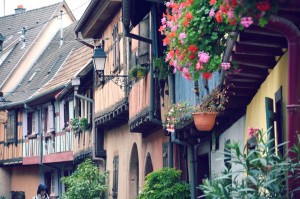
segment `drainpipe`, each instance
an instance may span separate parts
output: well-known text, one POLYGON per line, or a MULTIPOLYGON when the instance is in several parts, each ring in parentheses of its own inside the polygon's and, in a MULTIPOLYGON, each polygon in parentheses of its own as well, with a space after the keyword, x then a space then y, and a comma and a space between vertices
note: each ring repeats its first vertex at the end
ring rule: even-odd
MULTIPOLYGON (((288 41, 288 92, 287 107, 286 105, 287 111, 287 129, 288 133, 287 137, 288 141, 288 148, 290 148, 295 144, 297 144, 297 137, 300 131, 300 123, 295 121, 300 121, 300 90, 297 88, 300 84, 300 70, 299 66, 300 60, 300 32, 298 28, 295 24, 288 20, 284 18, 277 16, 272 15, 268 23, 265 27, 272 30, 279 32, 285 36, 288 41)), ((292 187, 292 179, 288 179, 288 183, 292 187)), ((297 183, 293 183, 295 187, 299 184, 299 180, 295 182, 297 183)), ((299 194, 295 194, 298 195, 294 198, 298 198, 299 194)), ((290 158, 293 154, 289 154, 290 158)))
POLYGON ((176 138, 176 131, 172 132, 170 137, 171 141, 171 143, 173 143, 184 146, 188 147, 188 158, 190 161, 190 170, 189 174, 190 178, 190 185, 191 183, 190 189, 191 195, 191 199, 195 199, 196 195, 195 190, 195 170, 194 149, 194 145, 192 144, 188 144, 187 142, 180 140, 176 138))
MULTIPOLYGON (((169 92, 170 100, 170 104, 174 104, 175 102, 175 89, 174 74, 171 74, 168 79, 169 83, 169 92)), ((172 167, 174 166, 173 159, 174 154, 173 153, 173 149, 172 134, 171 135, 169 139, 169 167, 173 168, 172 167)))
POLYGON ((42 107, 41 107, 37 110, 39 110, 38 117, 38 130, 40 137, 39 135, 40 139, 40 158, 39 163, 41 164, 44 162, 42 161, 43 155, 43 139, 42 124, 42 107))
POLYGON ((299 67, 300 59, 300 32, 298 28, 295 24, 288 20, 284 18, 277 16, 271 16, 270 20, 266 26, 266 28, 279 32, 285 36, 288 41, 288 97, 287 102, 288 100, 287 109, 288 113, 287 117, 288 123, 288 148, 292 147, 293 145, 297 143, 297 134, 300 130, 300 123, 294 121, 300 121, 300 109, 299 111, 300 103, 300 90, 297 88, 300 84, 300 71, 299 67))
POLYGON ((195 199, 196 198, 195 189, 195 167, 194 163, 195 165, 194 154, 194 145, 190 144, 189 146, 188 144, 188 155, 190 162, 190 175, 191 191, 191 199, 195 199))
MULTIPOLYGON (((88 98, 92 104, 92 122, 93 120, 92 125, 93 123, 92 132, 91 131, 92 135, 93 144, 92 151, 92 156, 93 160, 101 161, 103 165, 104 171, 106 171, 106 160, 103 158, 97 158, 95 155, 95 149, 96 145, 95 136, 96 131, 95 128, 96 130, 95 119, 95 104, 93 99, 90 99, 88 98)), ((96 83, 97 85, 97 74, 95 73, 93 73, 94 84, 93 87, 93 97, 95 98, 95 90, 94 88, 97 88, 96 83)))

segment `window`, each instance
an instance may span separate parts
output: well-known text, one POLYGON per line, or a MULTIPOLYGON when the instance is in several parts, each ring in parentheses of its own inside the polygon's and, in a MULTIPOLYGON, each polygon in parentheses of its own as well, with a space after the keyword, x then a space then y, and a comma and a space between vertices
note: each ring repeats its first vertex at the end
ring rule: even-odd
POLYGON ((117 199, 118 197, 118 174, 119 160, 119 156, 114 156, 113 163, 113 185, 112 189, 113 195, 113 199, 117 199))
POLYGON ((169 144, 170 143, 166 142, 165 143, 164 142, 162 146, 163 150, 163 167, 168 167, 169 166, 168 161, 168 156, 169 144))
MULTIPOLYGON (((282 87, 281 87, 276 91, 275 96, 275 106, 276 110, 274 112, 274 100, 271 98, 265 97, 266 118, 267 124, 267 129, 269 129, 268 136, 268 140, 275 140, 270 143, 271 148, 285 142, 284 132, 283 121, 283 116, 282 111, 283 107, 282 98, 282 87)), ((280 153, 281 155, 285 153, 284 148, 284 146, 279 146, 275 152, 280 153)))
POLYGON ((7 141, 16 141, 17 139, 17 112, 15 111, 10 111, 8 114, 8 118, 7 122, 6 133, 7 141))
POLYGON ((28 112, 27 115, 27 129, 28 127, 27 131, 27 135, 30 135, 35 134, 35 112, 28 112))
POLYGON ((51 175, 51 180, 50 193, 51 195, 55 195, 55 179, 54 172, 52 172, 51 175))
POLYGON ((64 126, 65 124, 64 128, 68 127, 69 125, 69 119, 70 121, 69 112, 69 101, 65 101, 64 106, 64 126))
POLYGON ((116 24, 113 28, 113 70, 115 70, 120 66, 120 62, 119 47, 119 43, 118 28, 118 24, 116 24))
POLYGON ((98 126, 96 130, 97 130, 96 133, 96 143, 95 148, 96 146, 95 155, 97 157, 105 157, 106 155, 106 151, 104 149, 104 128, 101 128, 101 126, 98 126))

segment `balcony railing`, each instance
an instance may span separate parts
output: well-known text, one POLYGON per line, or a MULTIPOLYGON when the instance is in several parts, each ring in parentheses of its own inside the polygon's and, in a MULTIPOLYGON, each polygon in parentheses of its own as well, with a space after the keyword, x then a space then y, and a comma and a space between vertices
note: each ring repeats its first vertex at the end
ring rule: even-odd
MULTIPOLYGON (((71 151, 73 150, 74 137, 74 133, 70 132, 60 132, 62 133, 57 133, 52 135, 48 137, 44 137, 43 140, 43 155, 47 155, 57 153, 71 151)), ((23 149, 23 157, 29 157, 40 156, 40 139, 41 138, 37 137, 33 139, 26 139, 24 140, 23 149)))

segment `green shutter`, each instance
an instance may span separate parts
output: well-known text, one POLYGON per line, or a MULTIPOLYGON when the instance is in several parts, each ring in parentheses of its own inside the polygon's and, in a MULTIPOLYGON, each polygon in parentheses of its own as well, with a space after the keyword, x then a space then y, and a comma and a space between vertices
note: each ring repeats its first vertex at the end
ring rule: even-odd
MULTIPOLYGON (((281 87, 276 91, 275 95, 275 99, 276 115, 276 127, 277 139, 277 143, 278 145, 284 142, 285 142, 284 132, 283 121, 283 110, 282 93, 282 87, 281 87)), ((284 146, 280 146, 279 148, 278 146, 278 150, 283 156, 284 154, 284 146)))
MULTIPOLYGON (((275 147, 274 124, 274 112, 273 103, 273 99, 267 97, 266 96, 265 101, 266 119, 267 129, 269 129, 268 136, 268 143, 271 140, 273 140, 269 143, 268 148, 270 149, 275 147)), ((273 150, 269 150, 269 153, 273 153, 274 152, 273 150)))

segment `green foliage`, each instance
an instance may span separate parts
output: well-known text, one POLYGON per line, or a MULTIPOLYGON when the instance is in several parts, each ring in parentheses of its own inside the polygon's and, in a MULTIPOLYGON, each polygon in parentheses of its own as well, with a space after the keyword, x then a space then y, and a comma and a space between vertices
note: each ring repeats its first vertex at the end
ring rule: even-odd
POLYGON ((148 71, 148 68, 144 66, 139 65, 132 67, 129 71, 129 77, 135 80, 135 81, 139 81, 138 80, 143 78, 147 75, 148 71))
POLYGON ((190 197, 190 193, 189 186, 187 183, 181 182, 180 178, 181 174, 181 171, 173 169, 174 168, 163 168, 161 169, 153 172, 147 175, 146 178, 144 186, 142 192, 138 195, 137 199, 189 199, 190 197))
MULTIPOLYGON (((276 148, 268 148, 274 140, 265 141, 261 130, 256 129, 252 135, 257 141, 256 146, 251 150, 247 149, 247 144, 244 148, 244 151, 241 151, 238 143, 233 143, 227 146, 232 150, 228 152, 223 152, 226 154, 231 155, 231 160, 226 161, 232 164, 237 164, 241 168, 236 171, 229 170, 225 170, 221 177, 219 177, 212 179, 205 179, 200 187, 207 199, 224 198, 224 199, 235 198, 262 198, 260 199, 273 198, 280 199, 293 198, 293 193, 300 190, 292 186, 287 186, 287 178, 291 181, 293 186, 293 181, 294 181, 300 178, 300 150, 299 145, 292 147, 285 155, 277 154, 274 152, 276 148)), ((285 145, 287 143, 283 143, 281 146, 285 145)))
POLYGON ((81 163, 77 168, 75 172, 70 176, 61 178, 61 180, 65 185, 67 188, 67 192, 61 197, 64 199, 95 199, 100 197, 100 198, 104 196, 108 186, 106 183, 106 181, 108 174, 106 173, 100 174, 99 171, 98 167, 94 165, 91 159, 86 159, 85 162, 81 163))
POLYGON ((1 195, 0 198, 1 199, 6 199, 6 196, 5 195, 1 195))
POLYGON ((86 118, 80 118, 79 123, 80 128, 84 131, 88 129, 89 125, 88 124, 88 119, 86 118))
POLYGON ((167 80, 168 76, 172 73, 172 69, 169 65, 169 64, 165 62, 165 57, 158 57, 160 58, 155 58, 154 60, 154 64, 157 70, 158 74, 158 79, 161 80, 167 80))
POLYGON ((79 133, 81 130, 84 131, 88 129, 89 127, 88 121, 87 118, 72 118, 70 124, 72 129, 75 133, 79 133))

